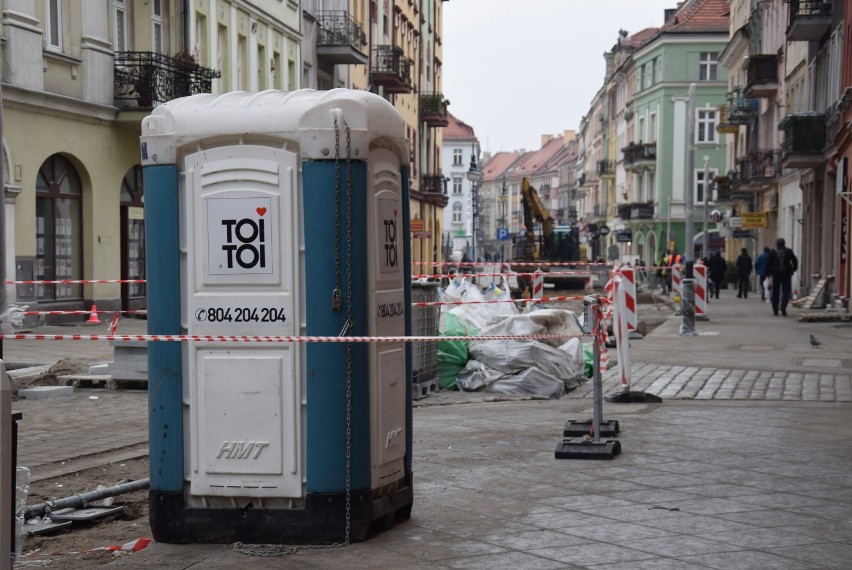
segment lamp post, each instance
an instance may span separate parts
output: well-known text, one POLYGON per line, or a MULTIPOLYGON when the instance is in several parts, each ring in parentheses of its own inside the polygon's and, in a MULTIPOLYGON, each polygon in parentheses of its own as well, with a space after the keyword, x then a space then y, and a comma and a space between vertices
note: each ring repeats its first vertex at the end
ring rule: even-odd
MULTIPOLYGON (((507 210, 508 192, 505 175, 504 174, 501 178, 500 209, 500 228, 504 230, 508 235, 507 222, 507 210)), ((505 243, 506 239, 504 238, 501 242, 501 262, 505 262, 505 243)))
POLYGON ((708 196, 711 190, 709 178, 709 163, 710 159, 709 155, 704 155, 703 158, 704 163, 703 182, 703 206, 704 210, 703 215, 703 253, 705 258, 709 259, 709 233, 708 229, 709 223, 708 196))
POLYGON ((472 153, 469 170, 466 175, 467 179, 471 182, 472 222, 472 257, 471 261, 476 262, 476 245, 478 226, 478 199, 479 187, 483 178, 482 172, 478 167, 476 160, 476 155, 472 153))

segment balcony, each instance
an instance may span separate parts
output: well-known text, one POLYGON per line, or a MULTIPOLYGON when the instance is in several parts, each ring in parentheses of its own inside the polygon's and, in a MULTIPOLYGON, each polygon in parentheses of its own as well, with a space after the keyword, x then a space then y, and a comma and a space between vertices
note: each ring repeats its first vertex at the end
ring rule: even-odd
POLYGON ((638 202, 618 205, 618 215, 623 221, 630 220, 650 220, 654 218, 654 204, 645 202, 638 202))
POLYGON ((385 93, 411 93, 413 89, 411 75, 411 69, 414 61, 405 56, 402 48, 388 45, 383 45, 372 50, 372 63, 370 71, 370 80, 373 85, 383 87, 385 93))
POLYGON ((610 177, 615 176, 615 161, 602 160, 597 162, 597 171, 600 176, 605 176, 610 177))
POLYGON ((368 57, 362 50, 367 44, 367 39, 360 23, 353 19, 347 10, 317 11, 317 58, 333 65, 342 64, 364 65, 368 63, 368 57))
POLYGON ((726 202, 732 200, 732 194, 736 187, 737 179, 736 172, 732 171, 729 175, 723 176, 716 176, 713 181, 715 184, 715 202, 726 202))
POLYGON ((788 41, 819 41, 827 34, 831 27, 832 21, 832 6, 830 2, 824 2, 820 0, 790 0, 788 9, 789 19, 786 34, 788 41))
POLYGON ((221 76, 220 72, 199 66, 189 54, 179 54, 173 57, 153 52, 114 52, 114 98, 117 107, 124 109, 150 109, 157 105, 182 97, 202 93, 210 93, 212 89, 212 80, 221 76))
POLYGON ((624 167, 627 171, 634 172, 639 172, 647 170, 652 170, 656 168, 656 143, 630 143, 628 146, 622 149, 624 156, 624 167))
POLYGON ((445 127, 449 125, 447 107, 449 103, 440 93, 427 93, 420 96, 420 120, 425 123, 430 127, 445 127))
POLYGON ((785 168, 813 168, 825 163, 823 152, 826 146, 826 125, 824 113, 809 112, 811 113, 799 113, 787 115, 779 125, 779 129, 784 131, 784 140, 782 144, 782 163, 785 168))
POLYGON ((747 83, 743 94, 748 98, 767 98, 773 96, 777 93, 779 88, 777 55, 768 54, 757 54, 749 56, 747 75, 747 83))
POLYGON ((739 191, 754 191, 762 189, 772 183, 781 173, 781 166, 780 157, 782 152, 778 149, 753 151, 746 156, 738 159, 738 169, 737 178, 739 182, 739 191))
POLYGON ((421 177, 421 192, 435 194, 446 194, 445 179, 442 172, 435 173, 423 174, 421 177))

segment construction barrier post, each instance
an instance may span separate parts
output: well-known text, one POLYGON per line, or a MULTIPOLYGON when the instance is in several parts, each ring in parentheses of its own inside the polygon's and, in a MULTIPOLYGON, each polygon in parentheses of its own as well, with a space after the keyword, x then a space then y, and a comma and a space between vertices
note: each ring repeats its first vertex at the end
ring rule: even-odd
POLYGON ((693 269, 694 270, 695 290, 695 319, 703 321, 709 320, 707 313, 707 267, 702 264, 696 264, 693 269))
POLYGON ((619 289, 623 292, 625 298, 623 310, 622 310, 630 339, 642 339, 643 335, 638 332, 638 316, 637 312, 638 306, 637 299, 635 275, 635 268, 631 267, 621 267, 620 271, 622 278, 619 289))
MULTIPOLYGON (((584 301, 585 326, 587 333, 592 322, 593 368, 593 419, 589 422, 581 422, 582 427, 586 428, 586 433, 578 437, 567 437, 556 446, 555 459, 612 459, 621 452, 621 443, 617 440, 601 441, 603 397, 602 393, 601 358, 600 341, 605 333, 605 324, 600 306, 600 299, 594 296, 585 296, 584 301), (593 437, 588 439, 590 432, 593 437)), ((578 423, 569 421, 566 425, 564 435, 569 429, 569 425, 578 423)), ((615 428, 616 434, 618 430, 616 421, 615 428)))

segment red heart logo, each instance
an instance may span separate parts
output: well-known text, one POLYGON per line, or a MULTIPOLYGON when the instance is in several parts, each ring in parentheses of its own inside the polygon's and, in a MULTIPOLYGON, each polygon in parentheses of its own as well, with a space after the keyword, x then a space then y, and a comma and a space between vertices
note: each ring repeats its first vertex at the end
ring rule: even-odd
POLYGON ((259 215, 259 216, 263 217, 267 211, 268 210, 264 207, 258 207, 256 210, 259 215))

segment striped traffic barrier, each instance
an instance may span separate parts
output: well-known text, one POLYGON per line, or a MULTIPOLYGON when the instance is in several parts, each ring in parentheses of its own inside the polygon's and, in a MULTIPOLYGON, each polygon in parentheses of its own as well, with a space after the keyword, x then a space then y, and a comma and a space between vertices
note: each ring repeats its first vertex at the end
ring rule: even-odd
POLYGON ((619 269, 622 277, 620 288, 623 292, 625 299, 623 311, 624 317, 628 332, 636 331, 638 327, 636 286, 635 279, 635 268, 626 266, 619 269))
POLYGON ((708 320, 707 309, 707 267, 698 262, 694 267, 695 291, 695 316, 696 320, 708 320))
POLYGON ((671 267, 672 275, 672 289, 676 296, 678 297, 682 296, 682 268, 680 264, 675 264, 671 267))
POLYGON ((534 303, 540 303, 543 296, 544 280, 544 273, 540 269, 533 272, 532 287, 532 298, 534 299, 534 303))

